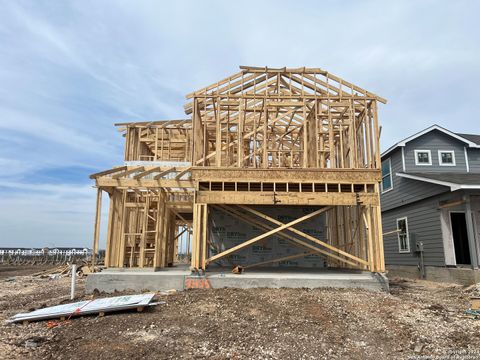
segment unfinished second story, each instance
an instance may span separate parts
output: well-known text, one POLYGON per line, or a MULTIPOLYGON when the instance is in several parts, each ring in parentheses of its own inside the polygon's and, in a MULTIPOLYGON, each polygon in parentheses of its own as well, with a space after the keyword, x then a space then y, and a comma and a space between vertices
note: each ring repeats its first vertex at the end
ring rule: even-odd
POLYGON ((434 125, 393 145, 382 154, 382 181, 381 188, 382 212, 445 192, 468 188, 470 181, 477 180, 480 176, 480 135, 456 133, 436 125, 434 125))
POLYGON ((227 167, 231 168, 286 169, 292 168, 380 170, 379 126, 377 115, 377 102, 386 103, 384 99, 321 69, 315 68, 271 68, 241 67, 240 72, 187 95, 187 102, 184 108, 189 119, 117 124, 125 137, 125 162, 182 162, 194 167, 227 167))

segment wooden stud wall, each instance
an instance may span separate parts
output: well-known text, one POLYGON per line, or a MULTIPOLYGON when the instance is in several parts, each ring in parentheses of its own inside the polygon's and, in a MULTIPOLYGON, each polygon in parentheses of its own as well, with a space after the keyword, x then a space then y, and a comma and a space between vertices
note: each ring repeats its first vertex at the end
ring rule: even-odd
POLYGON ((171 266, 179 255, 178 247, 185 250, 182 255, 189 256, 188 244, 180 242, 177 236, 180 228, 186 229, 187 237, 183 237, 182 241, 190 242, 191 222, 175 211, 175 208, 169 205, 169 195, 163 191, 155 192, 146 191, 136 192, 129 189, 114 189, 111 195, 111 203, 109 217, 109 225, 107 235, 106 257, 105 264, 110 267, 151 267, 158 268, 171 266))
POLYGON ((146 123, 134 123, 118 124, 120 131, 124 132, 125 140, 125 148, 124 157, 125 161, 172 161, 191 162, 192 136, 192 128, 190 120, 171 120, 169 121, 158 121, 146 123))

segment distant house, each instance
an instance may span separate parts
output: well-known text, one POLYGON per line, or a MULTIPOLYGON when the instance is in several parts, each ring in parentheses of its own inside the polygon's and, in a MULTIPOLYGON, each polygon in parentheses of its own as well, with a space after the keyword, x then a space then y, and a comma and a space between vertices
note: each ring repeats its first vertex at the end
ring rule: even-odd
POLYGON ((47 248, 7 248, 3 247, 5 248, 0 248, 0 256, 11 255, 9 256, 14 256, 18 255, 23 256, 39 256, 43 255, 58 256, 89 256, 92 254, 92 250, 88 248, 81 248, 59 247, 51 249, 47 248))
POLYGON ((31 254, 33 249, 29 248, 0 248, 0 255, 12 255, 10 256, 17 255, 23 255, 23 256, 31 254))
POLYGON ((82 255, 91 255, 92 251, 91 249, 85 248, 77 248, 61 247, 57 247, 55 248, 47 250, 50 255, 64 255, 68 256, 77 255, 75 256, 82 255))
POLYGON ((385 260, 388 270, 393 274, 418 276, 422 274, 427 278, 449 281, 473 282, 478 276, 480 256, 480 135, 455 133, 437 125, 434 125, 395 144, 382 154, 382 186, 381 200, 385 255, 385 260), (475 271, 464 271, 471 268, 475 271))

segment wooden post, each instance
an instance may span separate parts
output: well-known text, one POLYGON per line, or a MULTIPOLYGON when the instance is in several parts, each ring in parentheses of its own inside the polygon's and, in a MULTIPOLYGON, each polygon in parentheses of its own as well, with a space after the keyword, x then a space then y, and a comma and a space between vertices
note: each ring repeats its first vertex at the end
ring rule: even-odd
MULTIPOLYGON (((267 168, 269 167, 268 160, 268 149, 269 151, 268 144, 268 120, 269 114, 268 109, 264 100, 264 121, 263 132, 262 153, 262 168, 267 168)), ((256 142, 256 137, 255 140, 256 142)), ((254 155, 255 157, 255 152, 254 155)))
MULTIPOLYGON (((148 215, 150 204, 150 196, 146 196, 143 212, 143 216, 142 231, 140 242, 140 247, 139 252, 140 250, 139 259, 139 267, 144 267, 145 259, 145 245, 147 232, 148 226, 147 228, 148 220, 148 215)), ((140 211, 140 209, 137 210, 140 211)))
POLYGON ((215 144, 216 158, 216 166, 219 167, 222 165, 222 137, 221 128, 220 111, 220 107, 218 106, 215 113, 216 117, 216 140, 215 144))
POLYGON ((201 262, 201 266, 204 271, 206 268, 206 261, 208 254, 207 242, 208 236, 208 205, 203 203, 202 208, 202 247, 201 262))
POLYGON ((98 255, 99 242, 100 230, 101 215, 102 199, 102 190, 101 188, 97 188, 96 210, 95 222, 94 235, 93 254, 92 259, 92 267, 94 267, 96 262, 96 258, 98 255))
POLYGON ((244 112, 241 109, 243 101, 244 100, 240 100, 240 113, 238 116, 237 137, 237 167, 241 168, 243 165, 243 130, 245 118, 244 112))
POLYGON ((197 204, 193 204, 193 230, 192 249, 191 266, 192 270, 198 270, 200 266, 199 261, 199 256, 200 250, 199 248, 200 242, 199 242, 201 226, 201 210, 200 212, 201 205, 197 204))
POLYGON ((368 250, 368 254, 369 270, 373 272, 375 270, 374 249, 373 245, 374 239, 372 226, 371 215, 371 211, 370 207, 364 207, 364 219, 366 227, 367 233, 368 250), (366 217, 365 215, 366 212, 366 217))
POLYGON ((373 209, 373 215, 375 220, 376 226, 376 239, 378 255, 377 272, 385 272, 384 248, 383 241, 383 229, 382 224, 381 211, 380 206, 375 206, 373 209))
POLYGON ((109 194, 109 210, 108 217, 107 236, 104 263, 106 267, 110 267, 111 258, 113 249, 113 219, 115 215, 114 212, 114 203, 113 194, 109 194))
POLYGON ((121 220, 119 226, 120 229, 119 234, 120 237, 119 242, 119 255, 117 259, 117 266, 120 267, 124 267, 125 261, 125 227, 124 227, 126 207, 127 197, 127 190, 125 189, 123 190, 122 191, 122 207, 121 220))
POLYGON ((155 252, 154 267, 164 267, 163 259, 164 255, 165 229, 167 225, 167 213, 166 196, 164 191, 160 189, 159 194, 157 208, 157 220, 156 235, 155 252))
POLYGON ((168 257, 168 248, 169 234, 171 219, 171 212, 167 205, 165 205, 164 218, 162 229, 161 244, 161 266, 165 268, 168 264, 167 265, 168 257))
MULTIPOLYGON (((193 123, 194 142, 192 164, 196 164, 198 160, 202 158, 204 152, 204 148, 206 140, 204 136, 203 126, 207 126, 202 124, 202 119, 197 98, 194 101, 194 110, 192 119, 193 123)), ((205 166, 204 162, 200 165, 205 166)))

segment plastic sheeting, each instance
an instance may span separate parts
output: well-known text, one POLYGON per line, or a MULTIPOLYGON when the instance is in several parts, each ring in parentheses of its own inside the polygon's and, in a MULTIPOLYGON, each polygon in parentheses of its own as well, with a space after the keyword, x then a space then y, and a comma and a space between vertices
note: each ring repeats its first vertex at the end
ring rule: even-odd
MULTIPOLYGON (((210 235, 213 242, 221 251, 242 243, 265 232, 257 227, 244 222, 218 209, 212 209, 210 213, 210 235)), ((231 255, 231 261, 236 264, 241 265, 253 264, 277 258, 293 255, 304 252, 304 249, 294 245, 289 241, 277 235, 273 235, 231 255)), ((287 223, 311 212, 319 208, 299 206, 254 206, 253 208, 270 216, 283 223, 287 223)), ((318 268, 325 267, 325 258, 314 254, 305 257, 264 265, 268 267, 295 267, 318 268)), ((325 214, 322 214, 299 224, 294 227, 299 230, 321 240, 326 240, 325 214)), ((278 226, 266 221, 262 221, 276 228, 278 226)), ((221 262, 225 265, 229 264, 227 260, 222 259, 221 262)), ((210 250, 210 255, 217 253, 210 250)), ((307 239, 303 241, 310 243, 307 239)))

